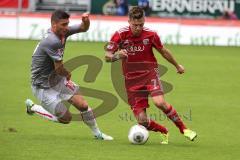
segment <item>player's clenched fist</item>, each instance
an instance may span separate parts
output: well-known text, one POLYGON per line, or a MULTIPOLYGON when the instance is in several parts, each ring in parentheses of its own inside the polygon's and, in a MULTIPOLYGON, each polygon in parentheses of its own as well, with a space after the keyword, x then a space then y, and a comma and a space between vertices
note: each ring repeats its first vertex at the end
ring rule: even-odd
POLYGON ((83 13, 82 16, 82 21, 84 22, 89 21, 89 13, 87 12, 85 13, 83 13))
POLYGON ((119 59, 124 59, 128 57, 127 52, 127 50, 126 49, 122 49, 118 51, 117 54, 119 55, 119 59))

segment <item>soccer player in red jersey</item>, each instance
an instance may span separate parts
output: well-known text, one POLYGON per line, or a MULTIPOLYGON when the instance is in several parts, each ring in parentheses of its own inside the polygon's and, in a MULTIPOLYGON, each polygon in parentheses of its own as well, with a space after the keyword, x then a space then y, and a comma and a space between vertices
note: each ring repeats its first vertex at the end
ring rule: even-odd
POLYGON ((125 80, 125 85, 127 93, 128 98, 128 102, 139 124, 145 126, 148 130, 162 133, 161 134, 161 144, 168 144, 168 130, 163 126, 152 120, 147 117, 146 108, 150 107, 149 106, 148 101, 148 96, 150 95, 156 107, 163 111, 166 115, 179 129, 182 134, 186 137, 192 141, 197 137, 197 133, 187 128, 172 105, 165 101, 164 96, 163 89, 159 78, 159 74, 157 61, 153 53, 153 48, 155 48, 165 59, 176 67, 177 73, 183 74, 185 70, 183 66, 177 63, 172 54, 168 49, 164 47, 157 33, 149 29, 144 27, 145 17, 144 12, 141 8, 137 7, 133 7, 129 13, 129 26, 122 28, 115 33, 106 47, 106 53, 105 58, 107 62, 113 62, 118 60, 122 60, 122 68, 125 80))

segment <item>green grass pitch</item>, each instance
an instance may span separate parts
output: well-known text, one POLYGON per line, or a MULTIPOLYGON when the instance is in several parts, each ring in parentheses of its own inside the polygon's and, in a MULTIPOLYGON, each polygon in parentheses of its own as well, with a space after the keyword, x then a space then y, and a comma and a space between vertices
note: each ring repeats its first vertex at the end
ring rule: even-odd
MULTIPOLYGON (((163 80, 173 84, 174 88, 170 93, 166 94, 166 98, 177 110, 189 127, 197 131, 198 137, 195 142, 190 142, 181 135, 176 127, 169 121, 161 117, 157 109, 151 104, 149 112, 157 118, 158 122, 167 126, 170 132, 170 141, 169 145, 159 145, 159 134, 151 132, 148 142, 144 145, 130 145, 127 138, 129 128, 135 123, 133 116, 128 106, 119 97, 119 103, 117 107, 109 113, 97 118, 98 123, 102 131, 113 136, 116 140, 110 142, 98 141, 93 138, 89 129, 81 122, 73 122, 68 125, 64 125, 44 120, 37 116, 30 116, 26 115, 24 101, 26 98, 30 98, 37 102, 31 92, 30 85, 30 66, 32 53, 38 41, 10 40, 0 40, 0 156, 0 160, 51 160, 55 159, 62 160, 70 160, 68 159, 81 160, 87 159, 96 160, 137 160, 141 159, 156 160, 178 160, 217 160, 238 159, 240 155, 239 150, 240 138, 239 140, 240 130, 239 124, 240 106, 240 49, 236 47, 212 47, 190 46, 166 46, 171 50, 178 61, 185 66, 187 72, 183 75, 178 75, 173 67, 164 60, 161 56, 157 55, 159 62, 168 68, 167 73, 162 76, 163 80)), ((110 68, 111 64, 103 63, 103 68, 94 83, 86 83, 83 79, 86 70, 86 66, 81 67, 73 71, 73 80, 83 86, 105 91, 117 95, 111 82, 110 68)), ((65 55, 65 61, 79 55, 93 55, 103 60, 104 53, 103 49, 104 43, 88 42, 68 42, 66 46, 65 55)), ((101 101, 95 98, 90 97, 86 97, 91 107, 97 106, 101 101)))

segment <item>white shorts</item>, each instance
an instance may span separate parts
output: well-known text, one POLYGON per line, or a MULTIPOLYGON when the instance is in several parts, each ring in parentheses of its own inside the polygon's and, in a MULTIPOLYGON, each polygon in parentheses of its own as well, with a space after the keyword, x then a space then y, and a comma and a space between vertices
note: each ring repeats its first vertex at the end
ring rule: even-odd
POLYGON ((72 81, 68 81, 64 78, 55 86, 51 88, 47 89, 45 89, 37 88, 36 86, 32 86, 32 91, 34 95, 40 102, 43 108, 45 109, 52 114, 58 116, 58 117, 62 117, 65 113, 67 110, 67 109, 63 103, 63 101, 68 101, 72 96, 78 92, 79 88, 80 87, 73 82, 72 81))

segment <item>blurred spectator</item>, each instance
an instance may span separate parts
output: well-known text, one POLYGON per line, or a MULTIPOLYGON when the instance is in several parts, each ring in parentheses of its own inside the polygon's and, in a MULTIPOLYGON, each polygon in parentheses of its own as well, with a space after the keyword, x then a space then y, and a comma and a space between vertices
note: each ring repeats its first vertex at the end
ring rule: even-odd
POLYGON ((229 10, 226 10, 223 12, 222 19, 233 20, 237 20, 238 19, 237 15, 233 12, 229 10))
POLYGON ((150 5, 149 0, 138 0, 138 6, 144 10, 145 12, 145 16, 149 16, 151 12, 151 8, 150 5))
POLYGON ((126 0, 114 0, 117 7, 116 14, 116 15, 123 16, 128 14, 128 1, 126 0))
POLYGON ((117 7, 115 1, 116 0, 109 0, 108 2, 104 4, 103 9, 103 14, 106 15, 116 15, 117 7))

